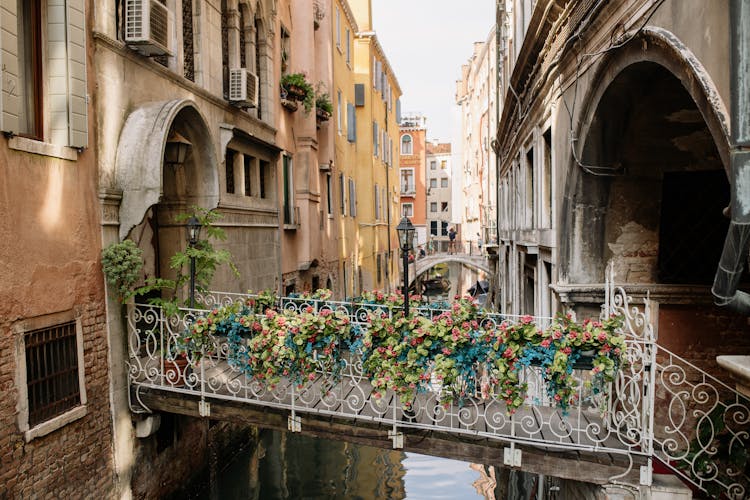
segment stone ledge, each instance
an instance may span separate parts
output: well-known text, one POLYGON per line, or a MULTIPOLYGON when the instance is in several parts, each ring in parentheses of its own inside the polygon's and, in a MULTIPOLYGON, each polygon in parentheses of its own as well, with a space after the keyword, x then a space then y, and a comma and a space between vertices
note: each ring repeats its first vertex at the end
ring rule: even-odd
POLYGON ((734 355, 723 355, 716 358, 717 363, 723 368, 730 372, 736 383, 736 390, 745 396, 750 397, 750 356, 734 355))

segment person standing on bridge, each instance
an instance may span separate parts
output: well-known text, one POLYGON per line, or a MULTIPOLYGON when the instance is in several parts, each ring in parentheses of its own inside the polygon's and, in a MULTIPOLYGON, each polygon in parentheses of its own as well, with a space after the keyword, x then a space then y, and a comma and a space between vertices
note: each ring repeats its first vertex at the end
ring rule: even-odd
POLYGON ((450 227, 449 230, 448 234, 449 238, 449 254, 454 254, 456 250, 455 246, 456 236, 457 234, 454 228, 455 227, 450 227))

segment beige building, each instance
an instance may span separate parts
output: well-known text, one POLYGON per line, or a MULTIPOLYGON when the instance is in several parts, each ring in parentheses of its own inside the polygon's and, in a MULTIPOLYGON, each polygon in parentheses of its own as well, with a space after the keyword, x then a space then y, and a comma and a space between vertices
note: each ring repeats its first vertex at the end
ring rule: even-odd
POLYGON ((747 391, 747 356, 726 358, 724 354, 747 355, 750 351, 745 278, 740 276, 748 251, 745 237, 747 188, 738 175, 747 170, 748 116, 750 91, 745 71, 749 51, 748 2, 684 0, 591 2, 517 1, 499 4, 501 67, 511 71, 497 74, 502 86, 502 114, 496 138, 499 172, 499 310, 504 313, 548 316, 558 311, 575 311, 580 317, 599 316, 607 270, 613 270, 614 281, 638 301, 649 295, 659 345, 732 384, 720 365, 734 372, 747 391), (723 213, 729 204, 731 221, 723 213))
POLYGON ((462 121, 460 142, 458 146, 460 153, 460 164, 454 166, 457 179, 461 179, 461 185, 456 187, 457 193, 456 202, 463 210, 454 212, 455 222, 460 223, 463 242, 477 245, 479 241, 493 243, 496 239, 496 160, 491 147, 497 128, 497 69, 496 30, 493 26, 484 42, 475 42, 473 54, 469 60, 461 69, 461 79, 457 81, 456 102, 459 106, 462 121))
POLYGON ((452 171, 452 155, 450 143, 440 143, 436 141, 428 141, 426 147, 426 166, 425 170, 426 202, 427 250, 431 252, 446 251, 449 239, 448 232, 452 222, 452 190, 453 186, 452 171))
MULTIPOLYGON (((312 178, 308 186, 299 180, 310 170, 317 172, 315 118, 301 111, 291 114, 281 107, 279 87, 283 55, 296 48, 300 55, 291 54, 291 67, 306 70, 307 46, 313 38, 313 8, 305 1, 292 10, 290 3, 259 0, 136 2, 121 0, 114 2, 95 2, 87 13, 92 23, 90 78, 96 83, 89 94, 94 117, 90 139, 95 145, 101 208, 103 245, 130 238, 145 252, 146 264, 143 277, 170 277, 169 260, 174 251, 186 247, 185 227, 175 221, 175 215, 192 212, 194 205, 217 209, 224 216, 219 223, 228 236, 215 246, 231 251, 240 273, 239 279, 222 267, 211 285, 217 289, 239 292, 282 286, 282 264, 298 270, 300 264, 282 259, 281 246, 296 229, 286 229, 306 215, 317 223, 314 209, 300 210, 300 218, 289 220, 288 208, 302 201, 314 207, 317 184, 312 178), (299 41, 292 41, 292 23, 299 41), (297 175, 291 183, 283 184, 291 175, 297 175)), ((150 481, 139 481, 133 495, 159 496, 190 476, 205 458, 206 428, 200 421, 174 416, 171 424, 136 433, 134 423, 145 419, 131 414, 127 392, 121 306, 110 298, 108 311, 114 464, 118 486, 127 496, 133 476, 148 477, 150 481), (185 439, 170 440, 162 434, 181 428, 185 439), (174 461, 168 469, 153 465, 169 456, 174 461), (154 443, 170 442, 159 454, 154 443)), ((318 248, 298 252, 311 267, 318 248)))

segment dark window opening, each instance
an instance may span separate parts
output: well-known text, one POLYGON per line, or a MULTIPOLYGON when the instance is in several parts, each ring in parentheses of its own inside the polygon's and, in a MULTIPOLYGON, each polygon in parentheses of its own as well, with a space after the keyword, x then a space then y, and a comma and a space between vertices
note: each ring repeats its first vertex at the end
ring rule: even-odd
POLYGON ((660 282, 671 284, 711 284, 720 258, 729 222, 721 213, 729 198, 729 184, 723 170, 696 172, 668 172, 664 174, 662 189, 662 202, 660 218, 658 264, 658 274, 660 282))
POLYGON ((252 164, 253 158, 250 156, 245 154, 243 158, 244 176, 244 192, 245 196, 252 196, 251 187, 252 189, 252 164))
POLYGON ((267 173, 270 169, 270 164, 268 161, 260 160, 259 163, 259 179, 260 197, 264 199, 266 198, 266 183, 268 178, 267 173))
POLYGON ((182 12, 183 52, 183 71, 185 78, 191 81, 195 81, 194 66, 194 52, 193 13, 193 4, 192 0, 182 0, 182 12))
POLYGON ((26 372, 27 393, 29 413, 28 420, 31 427, 60 415, 81 404, 76 336, 76 322, 72 321, 67 323, 28 332, 25 336, 26 372))
POLYGON ((234 174, 234 161, 236 152, 228 148, 226 152, 225 162, 226 184, 226 192, 231 194, 235 193, 234 174))

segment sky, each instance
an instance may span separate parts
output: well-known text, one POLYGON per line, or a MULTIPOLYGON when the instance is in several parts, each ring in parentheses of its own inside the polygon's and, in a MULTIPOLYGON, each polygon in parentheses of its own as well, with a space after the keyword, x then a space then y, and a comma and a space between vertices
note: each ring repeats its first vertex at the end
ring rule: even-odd
POLYGON ((427 139, 437 139, 441 142, 453 142, 460 132, 460 116, 455 102, 456 80, 460 79, 462 65, 466 63, 473 54, 473 42, 486 40, 494 23, 495 10, 495 0, 465 0, 457 2, 453 0, 372 0, 373 27, 391 65, 402 90, 402 113, 419 113, 427 117, 427 139))

